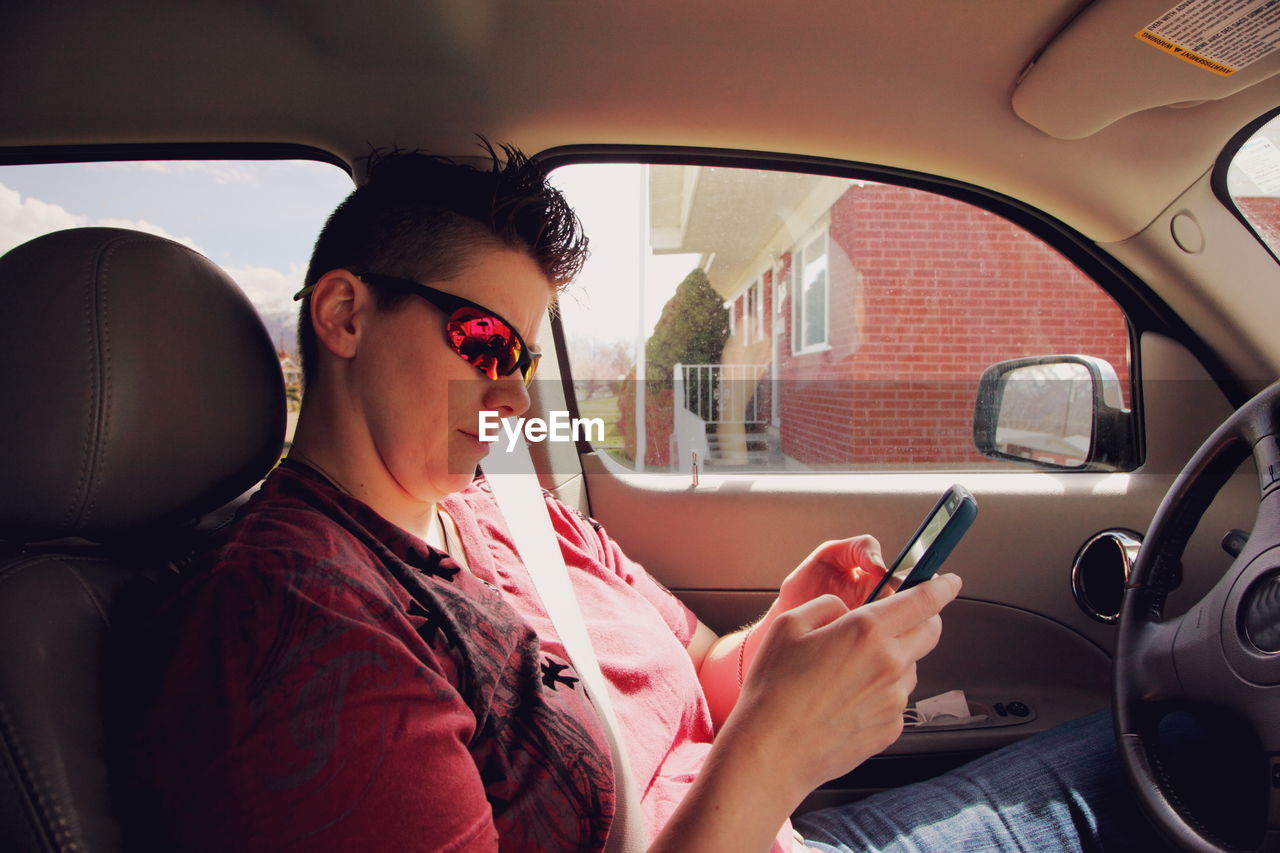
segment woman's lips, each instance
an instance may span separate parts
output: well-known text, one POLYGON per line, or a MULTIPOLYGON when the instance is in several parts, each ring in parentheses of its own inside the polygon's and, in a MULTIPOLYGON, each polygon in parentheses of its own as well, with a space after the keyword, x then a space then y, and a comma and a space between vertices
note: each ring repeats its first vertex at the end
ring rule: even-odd
POLYGON ((462 429, 456 430, 468 439, 477 450, 486 453, 489 448, 489 443, 481 441, 478 434, 462 429))

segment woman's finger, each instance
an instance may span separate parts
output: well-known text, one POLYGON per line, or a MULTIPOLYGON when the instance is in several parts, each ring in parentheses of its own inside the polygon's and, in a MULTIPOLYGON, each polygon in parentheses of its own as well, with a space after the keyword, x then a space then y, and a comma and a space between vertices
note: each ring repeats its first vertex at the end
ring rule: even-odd
POLYGON ((962 585, 959 577, 953 574, 945 574, 890 596, 870 603, 867 608, 875 608, 878 626, 891 636, 896 636, 935 616, 958 595, 962 585))

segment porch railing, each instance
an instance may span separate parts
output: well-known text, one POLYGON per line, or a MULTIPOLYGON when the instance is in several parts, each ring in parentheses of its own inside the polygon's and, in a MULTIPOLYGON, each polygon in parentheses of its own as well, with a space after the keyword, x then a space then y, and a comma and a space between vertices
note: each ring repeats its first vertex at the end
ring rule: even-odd
POLYGON ((734 423, 757 424, 768 420, 767 399, 762 399, 761 389, 767 384, 768 364, 676 364, 673 369, 675 403, 706 423, 734 423))

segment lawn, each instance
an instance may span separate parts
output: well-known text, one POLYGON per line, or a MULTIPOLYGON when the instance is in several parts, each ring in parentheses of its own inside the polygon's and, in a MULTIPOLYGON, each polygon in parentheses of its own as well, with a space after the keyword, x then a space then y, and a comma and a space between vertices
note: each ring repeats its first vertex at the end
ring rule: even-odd
POLYGON ((623 437, 617 426, 619 412, 616 396, 602 397, 587 399, 580 399, 578 405, 579 409, 578 417, 585 418, 599 418, 603 420, 605 425, 604 441, 593 444, 599 448, 619 447, 623 445, 623 437))

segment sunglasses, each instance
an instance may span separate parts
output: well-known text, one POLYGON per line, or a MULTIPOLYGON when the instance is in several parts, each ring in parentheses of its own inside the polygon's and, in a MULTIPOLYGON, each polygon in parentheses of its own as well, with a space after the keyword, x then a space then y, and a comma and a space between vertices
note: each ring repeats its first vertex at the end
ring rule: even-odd
MULTIPOLYGON (((427 286, 412 280, 368 273, 356 275, 363 281, 389 291, 413 294, 426 300, 446 315, 445 340, 452 350, 492 381, 519 371, 526 386, 531 382, 542 354, 529 348, 515 328, 498 313, 459 296, 427 286)), ((309 294, 315 285, 308 285, 293 297, 297 300, 309 294)))

